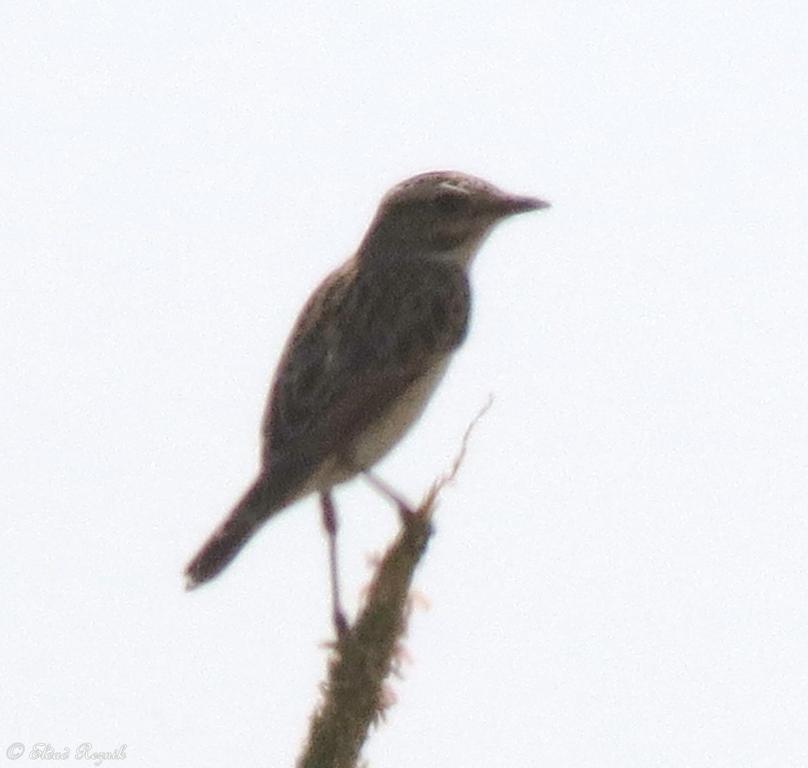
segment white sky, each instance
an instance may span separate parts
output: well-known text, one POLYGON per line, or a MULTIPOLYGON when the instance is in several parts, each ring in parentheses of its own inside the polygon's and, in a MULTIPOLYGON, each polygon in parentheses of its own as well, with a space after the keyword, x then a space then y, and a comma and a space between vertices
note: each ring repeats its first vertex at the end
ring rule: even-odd
MULTIPOLYGON (((803 3, 344 3, 199 3, 6 2, 0 5, 0 329, 0 442, 3 522, 0 756, 12 742, 128 749, 126 766, 292 765, 318 694, 330 633, 325 545, 314 500, 300 503, 267 526, 219 581, 191 595, 181 591, 181 568, 248 484, 257 464, 258 426, 271 373, 297 310, 320 278, 354 249, 383 191, 411 173, 447 167, 476 173, 511 191, 545 196, 555 208, 506 223, 490 239, 474 267, 475 311, 470 337, 421 423, 378 470, 415 500, 450 463, 466 424, 492 391, 496 403, 476 432, 458 483, 443 496, 434 539, 417 587, 431 608, 412 617, 405 679, 391 683, 398 701, 364 753, 377 768, 436 765, 783 768, 808 765, 808 301, 808 77, 808 11, 803 3)), ((352 610, 370 574, 366 560, 393 536, 397 519, 387 504, 357 482, 338 490, 344 589, 352 610)))

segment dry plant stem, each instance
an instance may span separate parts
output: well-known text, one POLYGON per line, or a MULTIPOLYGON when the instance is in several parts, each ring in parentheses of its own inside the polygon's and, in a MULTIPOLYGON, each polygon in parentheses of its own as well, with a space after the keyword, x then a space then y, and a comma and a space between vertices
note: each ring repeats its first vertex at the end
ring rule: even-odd
POLYGON ((324 701, 313 717, 306 747, 297 764, 298 768, 354 768, 371 724, 384 714, 383 685, 389 673, 395 668, 397 646, 406 626, 408 604, 407 599, 415 568, 424 554, 433 529, 431 519, 440 489, 455 478, 464 456, 471 431, 491 404, 491 398, 467 428, 458 454, 449 473, 435 483, 417 510, 407 518, 395 540, 383 557, 368 593, 367 603, 353 626, 338 639, 329 668, 328 682, 324 684, 324 701))
POLYGON ((312 722, 306 751, 298 763, 299 768, 354 768, 371 723, 382 713, 382 686, 392 666, 397 642, 404 628, 406 600, 415 567, 425 550, 431 531, 431 507, 421 507, 408 525, 401 530, 396 540, 385 555, 370 589, 367 605, 353 627, 337 644, 324 693, 324 702, 312 722))

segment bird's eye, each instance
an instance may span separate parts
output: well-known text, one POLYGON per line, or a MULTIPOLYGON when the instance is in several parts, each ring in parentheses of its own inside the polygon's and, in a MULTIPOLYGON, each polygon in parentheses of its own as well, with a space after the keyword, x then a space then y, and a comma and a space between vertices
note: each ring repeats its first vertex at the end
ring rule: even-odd
POLYGON ((442 214, 454 214, 458 213, 466 208, 468 204, 468 196, 463 192, 452 190, 446 190, 439 193, 435 198, 435 205, 442 214))

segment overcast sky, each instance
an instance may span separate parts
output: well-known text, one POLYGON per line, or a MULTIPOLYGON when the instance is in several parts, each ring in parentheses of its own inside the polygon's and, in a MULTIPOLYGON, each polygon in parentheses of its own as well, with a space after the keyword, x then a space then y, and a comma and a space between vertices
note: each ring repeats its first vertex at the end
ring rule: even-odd
MULTIPOLYGON (((0 5, 0 420, 3 521, 0 752, 42 742, 73 752, 84 741, 105 752, 127 744, 126 766, 292 765, 318 697, 331 635, 326 550, 315 500, 301 501, 267 526, 218 581, 189 595, 182 590, 181 568, 253 478, 257 463, 259 421, 272 372, 298 309, 323 275, 352 253, 385 190, 410 174, 442 167, 476 173, 508 190, 551 199, 553 209, 508 221, 494 233, 473 267, 474 313, 470 335, 423 419, 378 471, 415 501, 450 464, 467 424, 492 392, 494 404, 476 431, 458 481, 442 497, 410 627, 404 678, 389 683, 397 701, 364 753, 374 767, 471 766, 794 768, 808 765, 808 255, 807 9, 802 2, 689 2, 311 3, 5 2, 0 5)), ((396 533, 396 514, 358 480, 338 490, 344 593, 352 613, 371 575, 370 562, 396 533)))

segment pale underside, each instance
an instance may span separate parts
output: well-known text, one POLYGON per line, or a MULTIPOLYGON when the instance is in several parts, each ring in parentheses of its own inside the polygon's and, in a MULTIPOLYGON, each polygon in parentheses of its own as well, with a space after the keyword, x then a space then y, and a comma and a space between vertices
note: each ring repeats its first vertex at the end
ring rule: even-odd
POLYGON ((312 492, 325 492, 334 486, 347 481, 363 470, 369 469, 384 457, 397 443, 422 414, 428 402, 447 370, 450 354, 435 364, 394 401, 386 412, 359 434, 347 451, 340 454, 327 457, 295 496, 299 498, 312 492))

